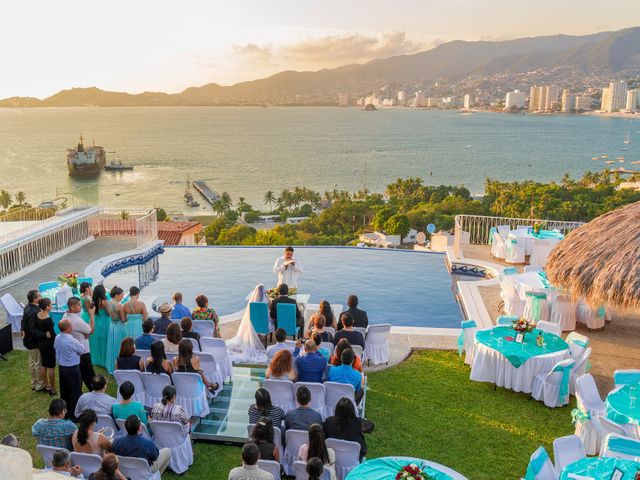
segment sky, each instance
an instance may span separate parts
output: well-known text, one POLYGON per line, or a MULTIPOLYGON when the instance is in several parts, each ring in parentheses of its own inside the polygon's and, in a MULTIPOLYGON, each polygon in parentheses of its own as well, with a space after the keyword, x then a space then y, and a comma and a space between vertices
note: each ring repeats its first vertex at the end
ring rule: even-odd
POLYGON ((316 70, 425 50, 451 40, 501 40, 529 36, 564 34, 579 35, 640 25, 640 1, 636 0, 471 0, 321 0, 226 0, 0 0, 0 98, 15 96, 33 96, 43 98, 65 88, 94 86, 107 90, 137 93, 144 91, 178 92, 190 87, 214 82, 224 85, 268 76, 284 70, 316 70))

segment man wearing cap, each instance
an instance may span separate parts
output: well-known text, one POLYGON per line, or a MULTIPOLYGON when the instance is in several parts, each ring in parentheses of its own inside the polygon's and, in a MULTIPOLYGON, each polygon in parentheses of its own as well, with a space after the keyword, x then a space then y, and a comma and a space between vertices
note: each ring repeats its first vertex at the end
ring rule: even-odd
POLYGON ((172 323, 171 318, 171 313, 173 309, 169 303, 163 303, 160 307, 159 312, 162 316, 160 318, 154 321, 153 333, 157 334, 166 335, 167 327, 172 323))
POLYGON ((294 251, 293 247, 289 246, 286 248, 283 256, 278 258, 274 264, 273 271, 277 276, 277 285, 287 284, 290 288, 297 288, 299 283, 300 278, 303 274, 303 269, 301 264, 298 259, 294 259, 294 251))

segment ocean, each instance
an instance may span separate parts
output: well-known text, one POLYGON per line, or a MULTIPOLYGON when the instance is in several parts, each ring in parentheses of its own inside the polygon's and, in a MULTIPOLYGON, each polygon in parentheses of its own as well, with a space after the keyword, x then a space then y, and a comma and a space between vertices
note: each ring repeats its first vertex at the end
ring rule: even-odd
POLYGON ((119 208, 162 207, 172 212, 211 213, 206 203, 194 192, 202 207, 193 209, 186 206, 183 197, 187 178, 206 180, 213 190, 230 192, 235 204, 240 196, 257 208, 264 208, 263 198, 266 191, 305 186, 320 192, 336 188, 353 191, 363 188, 365 177, 368 190, 381 193, 386 185, 399 177, 420 176, 428 184, 463 184, 474 194, 482 194, 485 179, 559 181, 566 171, 573 176, 607 167, 603 160, 593 161, 592 156, 609 155, 610 161, 624 155, 626 163, 610 165, 636 169, 630 162, 640 159, 640 120, 586 115, 522 115, 481 112, 466 116, 458 112, 405 109, 384 109, 368 113, 355 108, 309 107, 153 107, 149 108, 78 108, 0 109, 0 187, 12 193, 23 190, 32 204, 70 193, 106 207, 119 208), (65 148, 75 146, 82 132, 86 145, 94 142, 105 147, 108 159, 133 164, 136 169, 126 172, 104 172, 95 180, 78 180, 67 175, 65 148), (623 143, 627 130, 639 141, 627 145, 623 143))

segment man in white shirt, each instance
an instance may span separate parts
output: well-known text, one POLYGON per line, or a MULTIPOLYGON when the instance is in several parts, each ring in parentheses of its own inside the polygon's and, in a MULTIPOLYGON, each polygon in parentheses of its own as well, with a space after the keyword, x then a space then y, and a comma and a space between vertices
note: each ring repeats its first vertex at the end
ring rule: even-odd
POLYGON ((243 445, 242 452, 242 456, 243 466, 232 469, 228 476, 228 480, 273 480, 272 474, 263 470, 258 467, 258 460, 260 456, 258 446, 252 442, 248 442, 243 445))
POLYGON ((91 409, 95 411, 96 414, 108 415, 112 415, 112 406, 118 401, 113 397, 109 396, 106 392, 107 382, 106 378, 102 375, 96 375, 92 378, 91 391, 81 395, 76 405, 75 412, 75 416, 79 417, 82 412, 87 409, 91 409))
POLYGON ((71 297, 67 302, 68 309, 63 318, 69 320, 73 328, 71 335, 82 344, 84 348, 84 352, 80 357, 80 369, 82 381, 87 389, 91 390, 91 386, 92 378, 96 375, 94 369, 91 358, 90 350, 89 337, 93 332, 94 328, 94 320, 92 319, 89 325, 83 319, 80 313, 82 309, 80 299, 76 297, 71 297))
POLYGON ((283 256, 278 258, 274 264, 273 271, 277 276, 277 285, 285 284, 291 287, 297 288, 301 277, 304 273, 303 268, 298 259, 293 259, 294 251, 293 247, 289 246, 286 248, 283 256))

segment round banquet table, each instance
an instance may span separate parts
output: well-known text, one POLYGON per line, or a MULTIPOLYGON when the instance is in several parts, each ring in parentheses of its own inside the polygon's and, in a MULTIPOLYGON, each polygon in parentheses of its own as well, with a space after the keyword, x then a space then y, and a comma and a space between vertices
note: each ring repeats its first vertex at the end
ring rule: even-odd
POLYGON ((414 464, 421 467, 425 466, 428 474, 435 480, 468 480, 464 476, 447 467, 434 462, 410 457, 381 457, 366 461, 355 467, 345 478, 345 480, 394 480, 397 474, 403 466, 410 464, 414 464))
POLYGON ((564 237, 561 233, 550 230, 542 230, 537 234, 533 233, 532 229, 518 229, 510 232, 508 237, 516 239, 519 246, 524 247, 525 251, 525 255, 531 255, 534 239, 552 240, 555 244, 564 238, 564 237))
POLYGON ((620 459, 611 457, 587 457, 570 464, 565 467, 560 476, 560 480, 570 480, 569 474, 574 474, 592 478, 595 480, 609 480, 616 467, 624 473, 623 480, 634 480, 636 472, 640 471, 640 463, 629 460, 620 459))
POLYGON ((640 384, 629 384, 614 390, 608 394, 605 403, 605 413, 607 418, 621 425, 630 432, 635 432, 636 434, 640 432, 640 395, 640 384))
POLYGON ((476 333, 476 338, 470 378, 475 381, 494 383, 495 385, 520 392, 531 393, 534 377, 540 373, 551 371, 555 364, 569 356, 569 348, 567 343, 559 336, 546 332, 542 332, 545 345, 541 347, 537 346, 536 339, 539 331, 535 329, 526 334, 524 344, 515 343, 516 332, 510 326, 499 326, 488 330, 481 330, 476 333))

